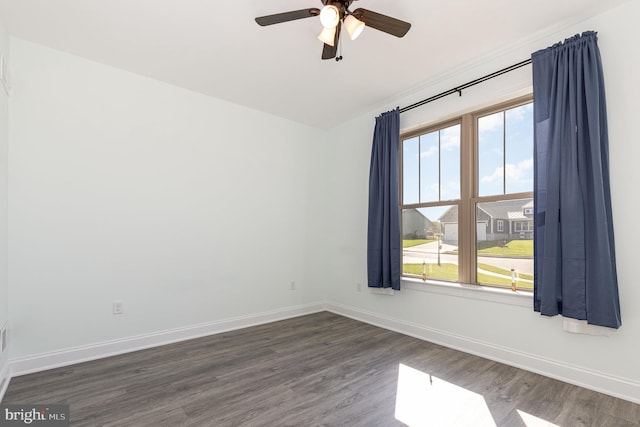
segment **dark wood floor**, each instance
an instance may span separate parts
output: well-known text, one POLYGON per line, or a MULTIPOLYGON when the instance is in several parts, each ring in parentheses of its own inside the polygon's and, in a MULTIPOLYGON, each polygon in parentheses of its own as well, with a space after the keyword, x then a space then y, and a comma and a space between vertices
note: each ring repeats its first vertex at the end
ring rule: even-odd
POLYGON ((529 420, 541 420, 561 426, 637 426, 640 422, 640 406, 512 367, 443 347, 329 313, 315 314, 20 377, 12 379, 3 403, 69 403, 72 426, 359 426, 534 426, 529 420))

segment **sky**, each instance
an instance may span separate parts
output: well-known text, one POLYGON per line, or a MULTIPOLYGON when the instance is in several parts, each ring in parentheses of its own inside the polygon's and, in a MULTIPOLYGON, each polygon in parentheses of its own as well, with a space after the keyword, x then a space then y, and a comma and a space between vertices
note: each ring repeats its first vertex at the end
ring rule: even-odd
MULTIPOLYGON (((478 118, 478 161, 479 181, 478 196, 498 195, 533 190, 533 109, 532 103, 478 118)), ((425 134, 403 141, 403 200, 404 204, 454 200, 460 198, 460 125, 456 125, 425 134)), ((445 206, 418 209, 431 220, 437 220, 449 207, 445 206)))
POLYGON ((478 122, 479 140, 479 156, 478 163, 480 180, 479 181, 479 196, 495 195, 529 191, 533 191, 533 119, 532 104, 528 104, 505 111, 479 118, 478 122))

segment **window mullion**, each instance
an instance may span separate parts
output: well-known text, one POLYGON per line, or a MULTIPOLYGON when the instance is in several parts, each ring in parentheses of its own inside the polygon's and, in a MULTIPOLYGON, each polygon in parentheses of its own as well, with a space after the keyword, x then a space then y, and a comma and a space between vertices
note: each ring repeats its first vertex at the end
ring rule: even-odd
POLYGON ((502 115, 502 129, 503 133, 502 138, 503 147, 502 153, 503 157, 502 161, 503 165, 503 194, 506 194, 506 182, 507 178, 506 149, 506 114, 503 110, 502 115))
POLYGON ((421 155, 422 151, 422 139, 419 135, 418 140, 418 202, 421 203, 422 201, 422 163, 421 155))
POLYGON ((442 161, 441 140, 441 130, 438 130, 438 200, 442 200, 442 161))
POLYGON ((472 199, 475 193, 475 175, 476 171, 474 143, 475 128, 473 124, 473 117, 469 114, 462 117, 461 132, 461 169, 460 173, 461 197, 459 209, 459 248, 458 252, 459 260, 459 281, 462 283, 475 283, 475 214, 472 199))

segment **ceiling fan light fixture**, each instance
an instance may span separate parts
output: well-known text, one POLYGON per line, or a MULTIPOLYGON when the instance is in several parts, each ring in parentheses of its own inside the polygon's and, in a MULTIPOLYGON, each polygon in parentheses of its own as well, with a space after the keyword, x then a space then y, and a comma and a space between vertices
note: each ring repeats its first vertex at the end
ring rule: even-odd
POLYGON ((365 28, 365 23, 356 18, 352 15, 348 15, 344 21, 344 25, 349 35, 351 40, 357 39, 365 28))
POLYGON ((325 28, 335 28, 340 20, 340 13, 337 7, 331 4, 327 4, 321 9, 320 16, 320 20, 322 24, 325 28))
POLYGON ((324 27, 321 33, 320 34, 317 38, 321 41, 328 45, 333 46, 334 46, 335 42, 336 28, 330 28, 324 27))

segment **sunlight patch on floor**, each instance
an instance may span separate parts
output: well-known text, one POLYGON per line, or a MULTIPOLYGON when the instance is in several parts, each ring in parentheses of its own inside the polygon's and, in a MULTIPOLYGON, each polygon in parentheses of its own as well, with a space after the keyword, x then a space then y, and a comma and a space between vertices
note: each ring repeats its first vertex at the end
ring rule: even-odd
POLYGON ((557 425, 544 420, 532 415, 520 410, 517 410, 518 413, 522 419, 522 420, 527 427, 561 427, 557 425))
POLYGON ((395 413, 395 418, 399 421, 412 427, 417 426, 496 426, 488 407, 483 396, 460 387, 400 363, 399 369, 395 413))

